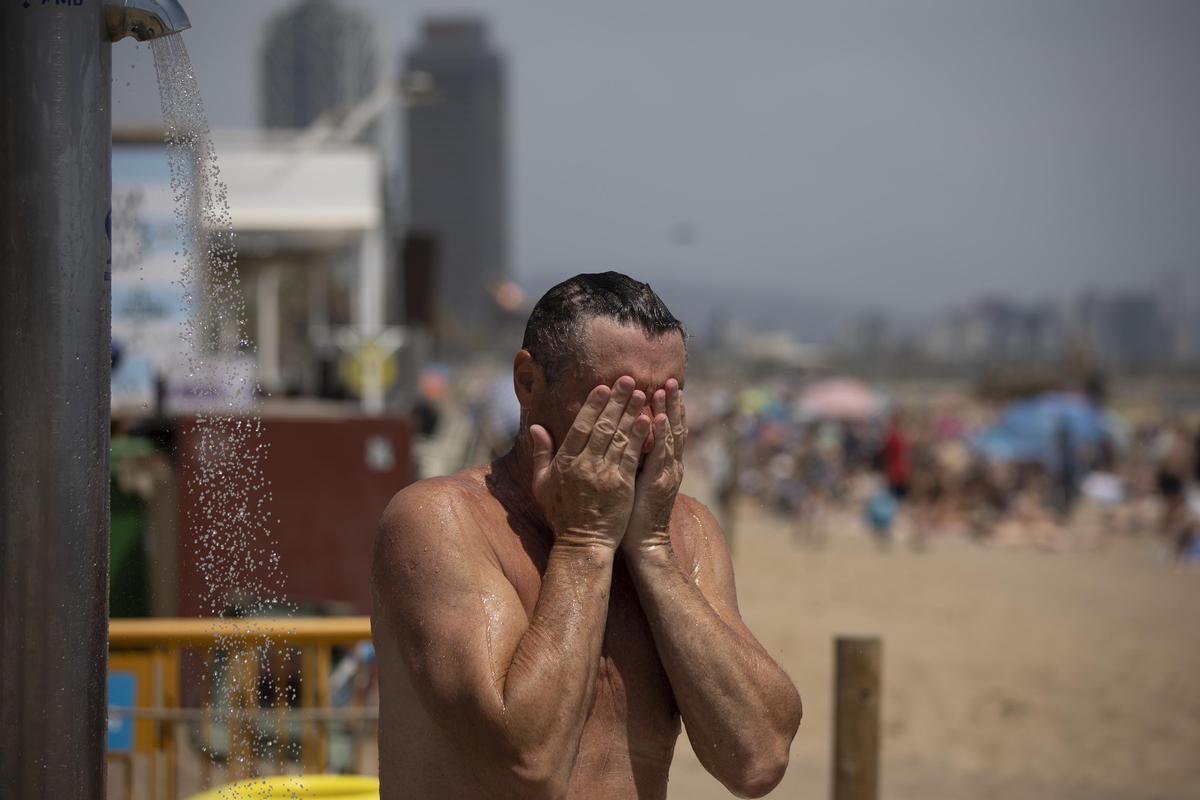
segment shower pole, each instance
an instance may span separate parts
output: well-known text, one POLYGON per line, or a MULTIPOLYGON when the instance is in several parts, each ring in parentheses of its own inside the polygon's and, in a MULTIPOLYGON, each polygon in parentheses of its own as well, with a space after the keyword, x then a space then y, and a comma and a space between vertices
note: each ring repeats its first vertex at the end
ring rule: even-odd
POLYGON ((0 785, 5 798, 103 798, 105 791, 105 760, 109 501, 110 319, 111 66, 110 41, 98 1, 7 0, 0 7, 0 785))
POLYGON ((0 4, 0 793, 3 797, 103 799, 105 784, 109 528, 109 451, 111 336, 111 42, 129 35, 143 41, 185 30, 191 24, 177 0, 6 0, 0 4))

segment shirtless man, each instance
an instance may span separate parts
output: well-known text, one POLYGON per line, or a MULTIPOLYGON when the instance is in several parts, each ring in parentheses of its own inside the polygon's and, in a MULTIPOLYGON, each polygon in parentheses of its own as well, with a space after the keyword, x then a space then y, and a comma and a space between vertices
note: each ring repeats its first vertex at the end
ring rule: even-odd
POLYGON ((683 328, 648 286, 613 272, 575 277, 551 289, 534 308, 512 371, 521 410, 521 434, 510 452, 488 465, 413 484, 395 495, 383 515, 375 551, 373 636, 377 647, 381 697, 379 748, 381 796, 392 798, 663 798, 681 720, 704 768, 738 796, 760 797, 779 784, 801 716, 800 699, 792 683, 743 624, 737 607, 731 563, 718 525, 704 504, 679 493, 687 431, 683 399, 685 352, 683 328))

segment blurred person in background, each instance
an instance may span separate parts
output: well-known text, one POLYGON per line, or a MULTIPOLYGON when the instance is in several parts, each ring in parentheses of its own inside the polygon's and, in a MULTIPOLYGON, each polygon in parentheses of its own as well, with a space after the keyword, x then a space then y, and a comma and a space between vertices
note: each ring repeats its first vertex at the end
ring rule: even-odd
POLYGON ((521 409, 518 401, 512 390, 511 379, 499 374, 490 384, 490 397, 484 424, 491 441, 489 453, 492 458, 500 457, 510 450, 520 432, 521 409))
POLYGON ((520 408, 520 432, 510 452, 489 464, 413 484, 396 494, 384 513, 375 552, 373 629, 380 675, 380 776, 382 797, 662 798, 682 721, 702 766, 739 796, 761 797, 781 781, 801 715, 800 698, 791 682, 745 625, 738 611, 732 564, 718 523, 705 505, 679 492, 688 430, 683 395, 686 354, 683 327, 647 285, 613 272, 577 276, 551 289, 532 310, 511 380, 520 408))
POLYGON ((1154 453, 1157 464, 1157 486, 1162 506, 1159 529, 1174 557, 1182 557, 1190 545, 1194 521, 1188 498, 1188 480, 1193 470, 1192 460, 1193 452, 1183 425, 1179 420, 1172 420, 1159 431, 1154 441, 1154 453))
POLYGON ((1007 511, 1011 500, 1011 494, 1007 487, 1011 479, 1010 470, 977 457, 967 468, 963 486, 963 500, 965 521, 969 535, 978 542, 990 539, 996 527, 1007 511))
POLYGON ((811 545, 823 544, 824 522, 839 481, 837 457, 841 449, 830 441, 835 432, 822 433, 830 428, 814 422, 805 428, 800 441, 799 472, 803 491, 796 522, 798 540, 811 545))
POLYGON ((833 501, 839 501, 844 498, 848 488, 845 481, 846 475, 844 467, 843 437, 841 424, 833 421, 819 423, 815 443, 817 456, 820 464, 816 475, 821 482, 826 498, 833 501))
POLYGON ((1119 471, 1115 447, 1110 439, 1106 438, 1100 446, 1094 467, 1083 479, 1080 486, 1080 493, 1100 510, 1101 531, 1106 534, 1116 531, 1118 515, 1128 496, 1125 483, 1119 471))
MULTIPOLYGON (((892 522, 903 507, 911 492, 912 470, 911 444, 904 426, 904 419, 901 411, 897 408, 890 417, 881 444, 878 461, 886 489, 894 501, 894 505, 888 505, 878 498, 870 501, 876 508, 876 512, 868 512, 881 521, 886 520, 888 524, 877 531, 890 533, 892 522)), ((915 537, 921 536, 920 525, 914 526, 915 537)))
POLYGON ((707 469, 718 520, 729 544, 730 552, 734 550, 736 519, 736 503, 741 477, 737 420, 737 404, 732 394, 726 390, 719 390, 712 396, 712 420, 706 439, 705 453, 707 469))
POLYGON ((440 412, 434 402, 428 398, 421 396, 415 400, 411 412, 414 429, 419 436, 430 437, 436 433, 440 417, 440 412))
POLYGON ((898 502, 903 502, 910 492, 912 472, 910 442, 904 429, 902 411, 896 410, 890 418, 888 427, 884 435, 881 451, 881 466, 888 490, 892 493, 898 502))
POLYGON ((892 528, 899 510, 899 503, 895 495, 885 487, 881 487, 869 495, 864 510, 864 517, 870 532, 881 547, 890 545, 892 533, 892 528))
POLYGON ((1193 487, 1188 487, 1177 499, 1172 501, 1165 513, 1165 533, 1171 556, 1177 563, 1200 564, 1200 494, 1193 487))
POLYGON ((1197 484, 1200 484, 1200 424, 1197 424, 1196 432, 1194 436, 1193 457, 1193 467, 1194 479, 1197 484))
POLYGON ((1076 444, 1068 422, 1065 418, 1058 425, 1055 436, 1055 442, 1053 504, 1059 515, 1060 521, 1064 524, 1069 522, 1076 498, 1080 471, 1076 444))
POLYGON ((910 542, 914 548, 922 548, 926 544, 937 517, 938 507, 943 498, 943 478, 934 443, 924 419, 913 425, 913 435, 909 441, 908 449, 909 477, 907 489, 898 496, 906 499, 912 525, 910 542))

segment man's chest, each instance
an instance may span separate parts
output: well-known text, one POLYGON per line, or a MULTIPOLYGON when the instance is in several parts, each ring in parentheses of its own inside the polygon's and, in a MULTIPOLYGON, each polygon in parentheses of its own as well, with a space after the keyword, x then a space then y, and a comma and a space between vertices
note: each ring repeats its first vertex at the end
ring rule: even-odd
MULTIPOLYGON (((639 601, 636 586, 623 558, 619 556, 614 565, 604 634, 594 685, 594 699, 586 726, 590 730, 612 730, 622 736, 629 736, 631 745, 643 744, 657 750, 655 744, 669 738, 672 747, 678 732, 678 711, 669 681, 656 649, 652 629, 639 601)), ((528 618, 532 618, 540 592, 548 552, 535 547, 522 547, 520 552, 501 553, 502 568, 517 592, 528 618)))

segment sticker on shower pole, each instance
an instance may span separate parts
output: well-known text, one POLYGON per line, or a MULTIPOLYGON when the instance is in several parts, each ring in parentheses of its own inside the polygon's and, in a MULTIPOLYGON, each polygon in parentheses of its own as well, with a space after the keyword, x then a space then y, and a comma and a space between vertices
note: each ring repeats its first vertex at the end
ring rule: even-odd
POLYGON ((136 753, 154 753, 156 746, 156 724, 152 719, 138 717, 129 712, 138 709, 147 709, 161 704, 161 698, 156 698, 154 688, 154 672, 149 654, 144 652, 110 652, 108 676, 107 734, 108 752, 113 753, 129 754, 136 753))
POLYGON ((111 672, 108 676, 108 715, 107 748, 109 753, 132 754, 134 750, 134 727, 135 721, 133 717, 122 713, 121 709, 135 708, 137 689, 137 675, 131 672, 111 672))

